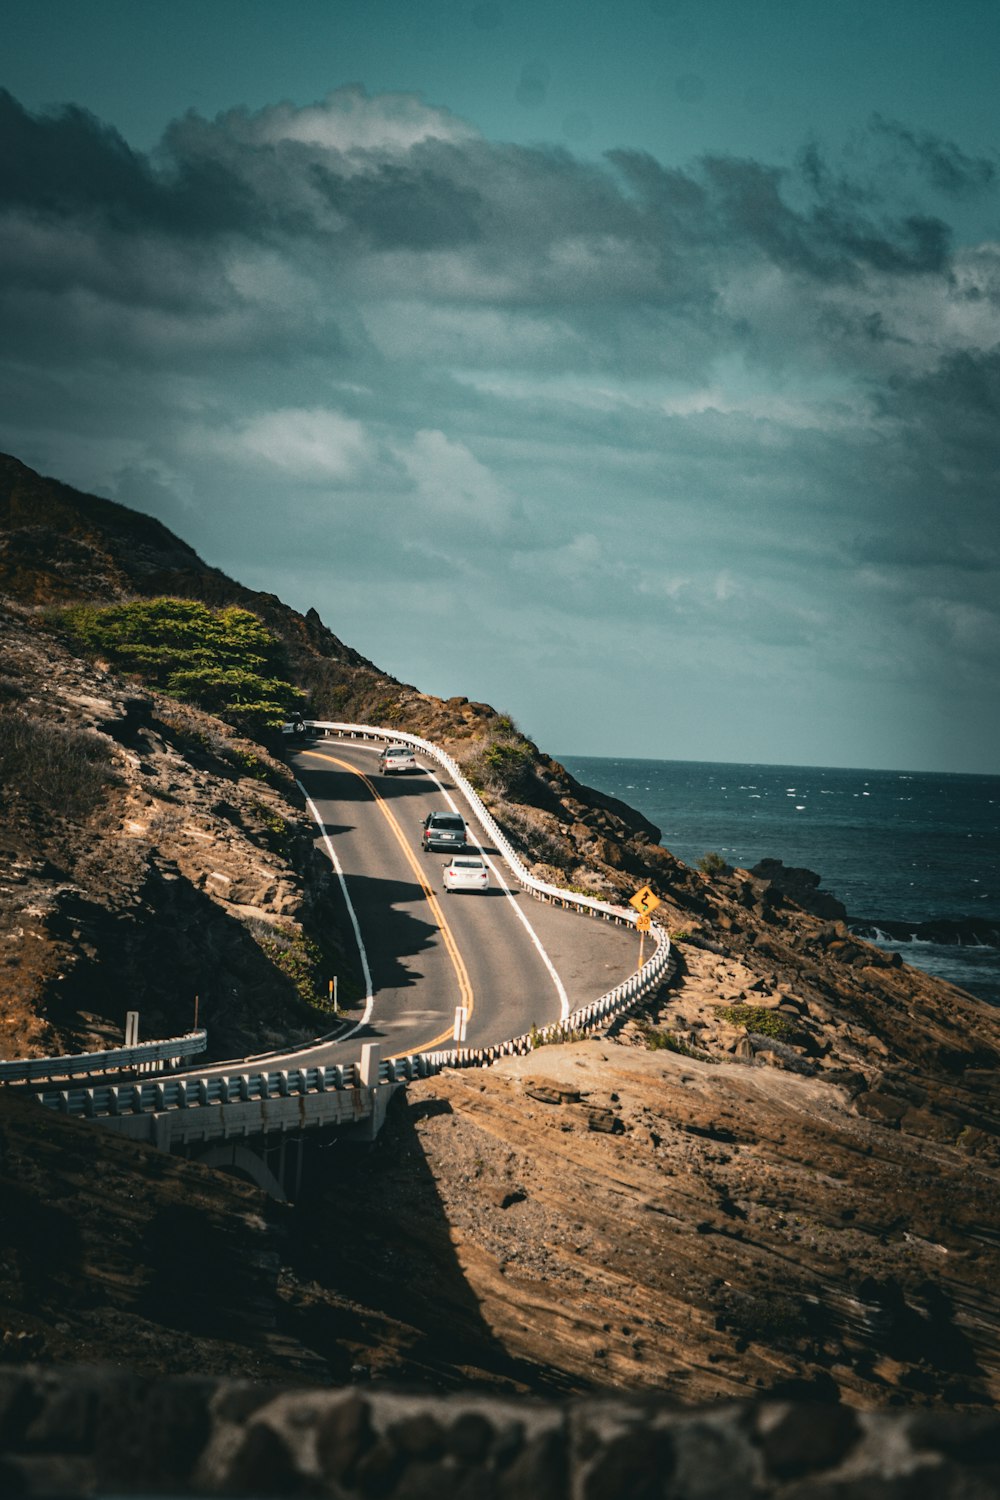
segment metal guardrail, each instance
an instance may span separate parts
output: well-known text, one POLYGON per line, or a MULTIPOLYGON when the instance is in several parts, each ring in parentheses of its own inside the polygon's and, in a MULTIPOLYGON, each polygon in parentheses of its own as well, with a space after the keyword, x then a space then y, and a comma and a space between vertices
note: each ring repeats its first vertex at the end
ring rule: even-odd
POLYGON ((207 1030, 200 1029, 176 1038, 142 1043, 119 1049, 65 1056, 0 1061, 0 1082, 7 1083, 96 1074, 141 1067, 153 1063, 182 1061, 207 1049, 207 1030))

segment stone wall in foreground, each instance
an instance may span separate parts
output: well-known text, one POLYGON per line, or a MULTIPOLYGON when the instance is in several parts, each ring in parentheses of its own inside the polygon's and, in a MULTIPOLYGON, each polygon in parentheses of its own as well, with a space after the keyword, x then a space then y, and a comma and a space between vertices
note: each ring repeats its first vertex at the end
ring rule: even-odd
POLYGON ((561 1404, 488 1397, 407 1394, 375 1388, 291 1389, 195 1378, 145 1380, 118 1369, 59 1369, 0 1367, 0 1493, 7 1497, 152 1496, 319 1496, 397 1500, 715 1500, 755 1497, 806 1500, 989 1500, 1000 1495, 1000 1416, 987 1412, 920 1411, 860 1413, 846 1407, 768 1400, 687 1410, 668 1407, 654 1399, 594 1398, 561 1404))

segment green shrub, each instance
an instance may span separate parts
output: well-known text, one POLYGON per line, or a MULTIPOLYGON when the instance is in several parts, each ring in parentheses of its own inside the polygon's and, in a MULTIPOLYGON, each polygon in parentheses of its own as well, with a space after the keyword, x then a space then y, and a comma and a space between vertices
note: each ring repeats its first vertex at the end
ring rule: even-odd
POLYGON ((250 811, 268 834, 271 846, 278 852, 287 853, 291 831, 290 825, 274 808, 257 799, 250 801, 250 811))
POLYGON ((382 725, 398 724, 403 716, 403 706, 399 699, 386 697, 380 700, 375 706, 372 713, 372 719, 375 724, 382 725))
POLYGON ((698 860, 698 869, 703 873, 710 876, 717 875, 727 870, 727 863, 720 854, 714 851, 709 851, 698 860))
POLYGON ((268 769, 264 761, 251 751, 236 747, 227 747, 223 758, 243 775, 255 780, 263 781, 268 779, 268 769))
POLYGON ((251 918, 245 924, 253 939, 278 971, 292 981, 300 1001, 312 1009, 330 1015, 334 1014, 330 988, 330 975, 338 973, 338 1011, 364 1002, 365 988, 356 976, 345 969, 343 955, 320 935, 320 942, 293 925, 267 922, 259 918, 251 918))
POLYGON ((732 1024, 743 1027, 749 1032, 779 1040, 787 1039, 794 1034, 794 1029, 785 1018, 771 1009, 746 1005, 737 1005, 722 1009, 719 1013, 722 1018, 732 1024))
POLYGON ((278 970, 292 981, 301 1001, 316 1008, 324 1008, 326 1003, 322 978, 322 955, 317 944, 297 929, 278 926, 271 926, 255 932, 256 942, 278 970))
POLYGON ((645 1045, 648 1050, 667 1050, 673 1053, 688 1057, 695 1057, 699 1056, 689 1045, 669 1030, 659 1030, 646 1021, 640 1019, 636 1023, 643 1037, 645 1045))
POLYGON ((213 609, 197 601, 165 597, 105 607, 82 605, 63 610, 60 621, 73 637, 92 652, 106 656, 115 667, 179 699, 189 701, 248 730, 274 728, 300 711, 304 697, 285 676, 283 644, 254 613, 236 606, 213 609))
MULTIPOLYGON (((491 729, 463 764, 463 772, 475 788, 502 798, 516 794, 527 786, 533 774, 535 751, 533 746, 516 732, 504 729, 500 734, 491 729)), ((500 716, 503 724, 512 723, 508 716, 500 716)))

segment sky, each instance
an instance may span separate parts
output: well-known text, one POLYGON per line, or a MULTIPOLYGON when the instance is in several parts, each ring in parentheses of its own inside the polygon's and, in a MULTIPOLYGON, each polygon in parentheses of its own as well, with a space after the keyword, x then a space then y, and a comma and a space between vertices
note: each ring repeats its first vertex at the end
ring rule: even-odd
POLYGON ((422 691, 490 701, 550 753, 997 773, 1000 720, 1000 142, 1000 8, 991 0, 573 0, 169 0, 6 0, 0 93, 0 448, 42 472, 156 515, 223 571, 320 616, 348 644, 422 691))

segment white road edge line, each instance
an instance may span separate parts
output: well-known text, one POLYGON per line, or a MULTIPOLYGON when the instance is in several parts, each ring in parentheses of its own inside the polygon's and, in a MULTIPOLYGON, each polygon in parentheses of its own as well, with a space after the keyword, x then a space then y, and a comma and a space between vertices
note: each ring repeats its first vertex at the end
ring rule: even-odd
MULTIPOLYGON (((493 873, 519 919, 527 931, 554 983, 559 999, 561 1010, 560 1020, 565 1022, 570 1012, 570 1008, 567 994, 560 976, 537 934, 514 897, 502 873, 485 852, 478 839, 473 834, 473 840, 488 867, 493 873)), ((435 773, 424 766, 425 774, 435 783, 453 811, 464 818, 458 806, 435 773)))
POLYGON ((301 782, 296 777, 296 784, 302 792, 309 810, 318 827, 341 888, 358 946, 366 987, 366 1006, 362 1017, 350 1031, 337 1038, 338 1042, 345 1041, 370 1021, 374 1004, 374 989, 367 954, 362 938, 359 923, 347 889, 347 885, 341 865, 318 809, 301 782))

